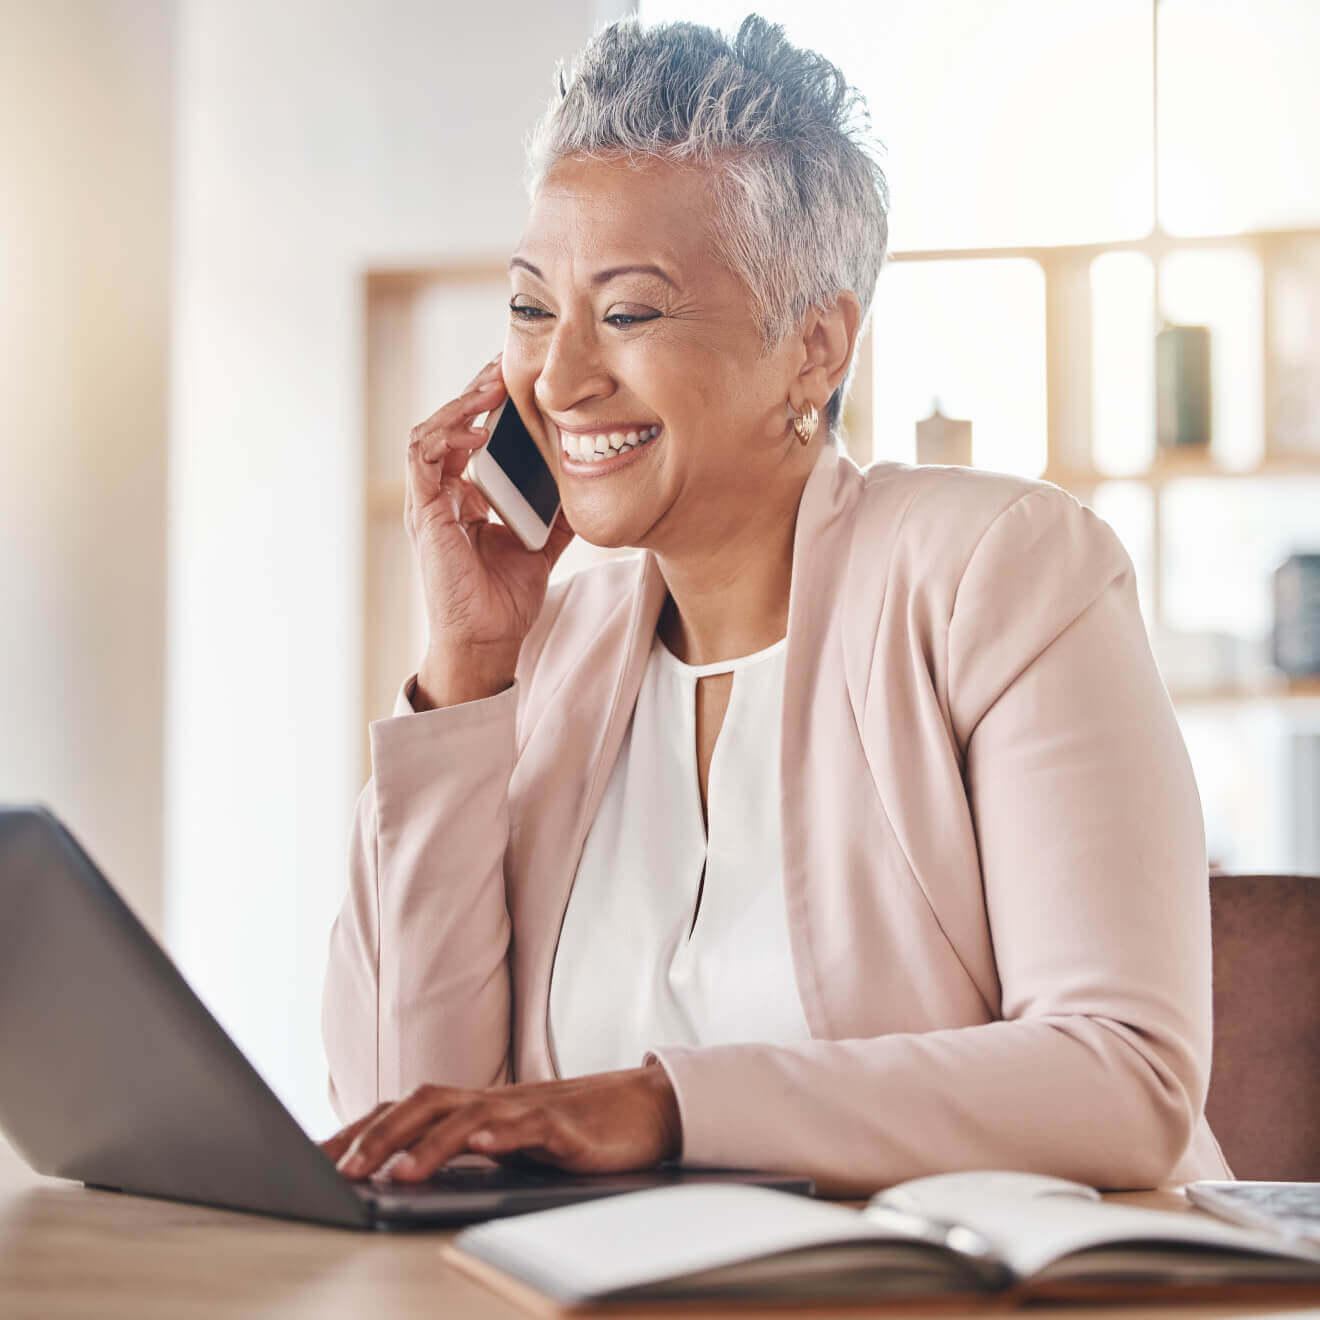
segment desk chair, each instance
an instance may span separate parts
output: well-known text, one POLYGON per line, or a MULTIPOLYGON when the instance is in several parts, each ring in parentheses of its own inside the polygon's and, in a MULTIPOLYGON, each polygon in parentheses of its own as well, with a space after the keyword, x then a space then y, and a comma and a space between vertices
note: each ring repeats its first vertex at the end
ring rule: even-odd
POLYGON ((1206 1116, 1235 1175, 1242 1179, 1320 1181, 1320 876, 1210 875, 1212 929, 1214 1041, 1206 1116))

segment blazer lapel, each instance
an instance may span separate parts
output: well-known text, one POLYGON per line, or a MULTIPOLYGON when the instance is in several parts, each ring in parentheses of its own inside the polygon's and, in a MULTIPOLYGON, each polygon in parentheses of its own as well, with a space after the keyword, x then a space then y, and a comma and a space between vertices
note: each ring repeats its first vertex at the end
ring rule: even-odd
POLYGON ((561 706, 548 734, 543 735, 525 770, 535 785, 524 808, 537 814, 521 828, 514 868, 526 892, 510 895, 516 933, 515 978, 526 978, 524 1020, 515 1023, 515 1073, 519 1080, 558 1077, 549 1042, 549 982, 564 916, 585 843, 618 755, 637 698, 667 588, 654 555, 644 550, 637 560, 623 634, 585 639, 587 650, 574 679, 562 684, 553 699, 561 706), (569 774, 554 745, 561 737, 590 750, 579 774, 569 774), (592 674, 607 674, 604 682, 592 681, 592 674))
MULTIPOLYGON (((806 1021, 814 1038, 830 1036, 828 1008, 820 986, 819 961, 813 954, 811 912, 809 907, 810 841, 807 824, 814 814, 808 804, 808 779, 816 780, 829 769, 813 760, 810 748, 813 709, 823 681, 836 685, 844 679, 839 661, 827 646, 854 508, 862 486, 859 469, 847 454, 828 445, 821 452, 804 489, 795 526, 781 715, 781 869, 793 962, 806 1021)), ((831 828, 828 814, 815 820, 815 829, 831 828)))

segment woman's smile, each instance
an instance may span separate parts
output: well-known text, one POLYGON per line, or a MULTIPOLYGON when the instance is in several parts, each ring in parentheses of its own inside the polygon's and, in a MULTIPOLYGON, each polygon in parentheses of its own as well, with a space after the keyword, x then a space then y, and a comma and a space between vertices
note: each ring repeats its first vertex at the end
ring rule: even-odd
POLYGON ((578 432, 559 429, 560 467, 565 474, 576 476, 596 476, 618 471, 641 458, 643 451, 651 447, 661 434, 662 428, 658 423, 647 426, 578 432))

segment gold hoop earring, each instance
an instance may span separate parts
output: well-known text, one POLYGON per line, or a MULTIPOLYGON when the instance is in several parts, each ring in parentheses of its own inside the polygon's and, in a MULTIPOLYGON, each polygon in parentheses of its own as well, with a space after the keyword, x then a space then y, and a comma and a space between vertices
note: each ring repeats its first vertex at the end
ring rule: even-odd
POLYGON ((794 417, 792 425, 795 433, 803 446, 809 444, 816 432, 819 422, 819 414, 814 404, 808 402, 804 411, 794 417))

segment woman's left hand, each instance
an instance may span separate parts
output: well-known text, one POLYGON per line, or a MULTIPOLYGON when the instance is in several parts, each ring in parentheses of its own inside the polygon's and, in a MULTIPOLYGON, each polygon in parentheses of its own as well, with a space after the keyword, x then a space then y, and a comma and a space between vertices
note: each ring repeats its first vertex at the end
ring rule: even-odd
POLYGON ((401 1101, 383 1104, 319 1145, 347 1177, 360 1178, 372 1174, 397 1153, 406 1152, 390 1167, 390 1178, 418 1182, 460 1153, 471 1152, 494 1157, 515 1153, 573 1172, 616 1172, 650 1168, 681 1153, 681 1125, 676 1098, 664 1069, 655 1062, 641 1068, 557 1081, 472 1090, 425 1084, 401 1101))

